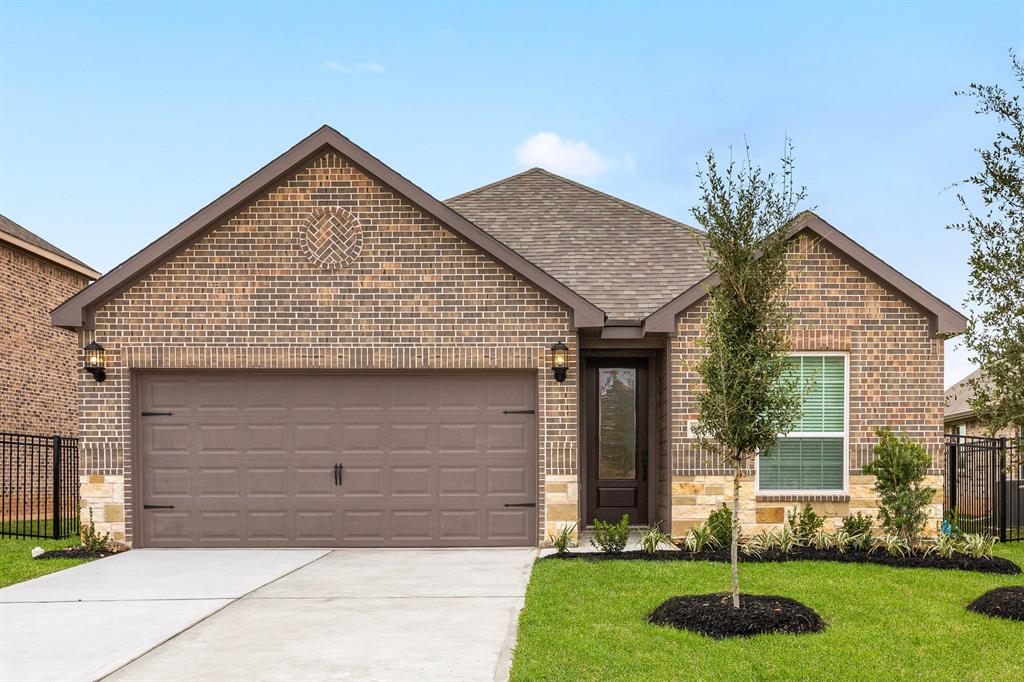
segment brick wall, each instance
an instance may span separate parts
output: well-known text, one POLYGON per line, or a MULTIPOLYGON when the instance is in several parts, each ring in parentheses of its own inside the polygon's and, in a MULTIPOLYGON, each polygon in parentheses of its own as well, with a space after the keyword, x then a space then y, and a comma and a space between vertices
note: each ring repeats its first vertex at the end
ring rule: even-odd
MULTIPOLYGON (((842 351, 849 354, 849 489, 847 495, 816 498, 806 496, 789 498, 754 495, 754 470, 747 471, 742 490, 742 521, 746 532, 755 532, 761 526, 775 526, 782 522, 785 509, 810 501, 835 524, 845 515, 859 510, 875 514, 878 508, 871 488, 873 477, 863 475, 862 466, 871 460, 875 429, 884 425, 924 443, 933 456, 932 483, 939 491, 931 512, 934 518, 941 515, 943 392, 943 340, 930 337, 927 317, 830 250, 827 244, 804 233, 794 243, 789 263, 792 287, 788 298, 796 319, 792 333, 793 351, 842 351)), ((677 318, 677 335, 671 339, 673 433, 671 444, 673 534, 680 535, 705 519, 712 508, 731 497, 731 477, 715 455, 703 451, 686 434, 687 421, 699 417, 695 395, 700 386, 697 364, 701 351, 695 341, 704 333, 705 302, 699 304, 677 318)))
POLYGON ((80 373, 83 494, 99 526, 117 539, 132 540, 130 370, 146 368, 529 368, 537 370, 540 473, 539 519, 543 538, 545 526, 545 473, 576 470, 576 359, 564 385, 552 381, 547 350, 554 340, 563 339, 576 347, 569 311, 331 152, 313 161, 97 310, 95 332, 83 332, 82 344, 94 338, 108 349, 108 378, 102 385, 80 373), (317 232, 304 233, 309 216, 335 212, 344 225, 344 238, 332 247, 317 232), (347 260, 358 249, 358 256, 348 265, 330 266, 347 260))
POLYGON ((78 435, 77 403, 75 389, 75 364, 78 353, 76 333, 51 326, 50 311, 89 283, 85 278, 40 258, 0 242, 0 339, 4 340, 6 357, 0 379, 0 431, 44 435, 78 435))

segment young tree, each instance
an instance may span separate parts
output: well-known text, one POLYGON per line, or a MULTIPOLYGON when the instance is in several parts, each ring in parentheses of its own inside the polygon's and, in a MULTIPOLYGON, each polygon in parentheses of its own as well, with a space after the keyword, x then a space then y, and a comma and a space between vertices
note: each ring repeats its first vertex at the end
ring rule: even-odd
MULTIPOLYGON (((977 150, 982 160, 982 170, 964 181, 978 190, 982 206, 980 214, 973 211, 962 194, 957 196, 967 214, 966 222, 949 226, 971 236, 970 287, 966 301, 972 312, 964 342, 983 372, 973 383, 974 395, 970 405, 992 434, 1009 425, 1024 426, 1024 119, 1019 94, 1011 95, 999 86, 972 83, 968 90, 956 93, 974 98, 977 104, 976 113, 996 115, 1000 128, 991 147, 977 150)), ((1019 86, 1024 87, 1024 65, 1011 53, 1012 66, 1019 86)))
POLYGON ((879 519, 886 532, 898 535, 905 540, 910 548, 915 547, 928 519, 927 507, 933 500, 936 490, 924 484, 932 459, 921 444, 898 436, 891 429, 881 428, 876 431, 879 441, 873 449, 876 459, 864 466, 864 472, 875 477, 874 489, 878 497, 879 519))
POLYGON ((731 558, 733 607, 739 609, 738 545, 740 532, 739 515, 740 488, 744 469, 760 450, 764 452, 776 443, 778 435, 789 431, 800 415, 801 399, 795 381, 787 377, 790 317, 785 300, 787 281, 787 228, 806 191, 794 188, 792 150, 788 140, 780 174, 766 173, 751 163, 748 149, 745 163, 739 167, 732 161, 721 171, 712 150, 706 154, 706 167, 698 172, 701 194, 699 204, 691 210, 696 220, 706 231, 703 244, 708 266, 720 282, 709 292, 704 355, 698 365, 704 386, 697 398, 700 414, 701 445, 719 454, 733 473, 731 558))

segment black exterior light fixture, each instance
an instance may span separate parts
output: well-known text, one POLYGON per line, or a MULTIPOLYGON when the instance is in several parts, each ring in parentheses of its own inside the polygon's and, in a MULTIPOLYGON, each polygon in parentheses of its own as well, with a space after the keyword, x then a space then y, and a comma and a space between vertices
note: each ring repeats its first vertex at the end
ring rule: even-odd
POLYGON ((85 355, 84 362, 84 368, 91 373, 97 382, 102 382, 106 379, 105 364, 105 350, 101 345, 94 341, 87 344, 84 348, 85 355))
POLYGON ((560 383, 565 381, 567 376, 568 360, 568 348, 563 342, 559 341, 551 346, 552 362, 551 366, 555 381, 560 383))

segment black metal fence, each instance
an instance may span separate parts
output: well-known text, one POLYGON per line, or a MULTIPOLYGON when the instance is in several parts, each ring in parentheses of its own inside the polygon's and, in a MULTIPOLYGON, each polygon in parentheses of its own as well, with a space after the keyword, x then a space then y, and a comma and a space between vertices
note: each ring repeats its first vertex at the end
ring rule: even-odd
POLYGON ((23 434, 0 433, 0 536, 31 537, 59 539, 77 535, 80 529, 79 510, 79 450, 77 438, 58 436, 39 436, 23 434))
POLYGON ((1024 541, 1024 448, 1021 441, 1016 439, 963 436, 950 434, 946 436, 947 461, 944 506, 947 517, 955 510, 960 528, 963 532, 993 535, 1003 541, 1024 541))

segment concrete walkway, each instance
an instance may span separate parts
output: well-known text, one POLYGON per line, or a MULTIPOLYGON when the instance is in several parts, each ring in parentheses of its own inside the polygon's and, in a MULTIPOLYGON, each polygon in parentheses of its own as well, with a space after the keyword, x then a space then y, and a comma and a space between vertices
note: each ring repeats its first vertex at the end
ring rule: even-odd
POLYGON ((336 551, 236 601, 210 617, 115 673, 109 680, 140 682, 150 680, 389 680, 499 680, 507 677, 511 648, 535 549, 489 549, 415 550, 352 549, 336 551))
POLYGON ((29 682, 39 680, 93 680, 103 677, 248 593, 327 554, 324 550, 136 550, 0 589, 0 681, 29 682))

